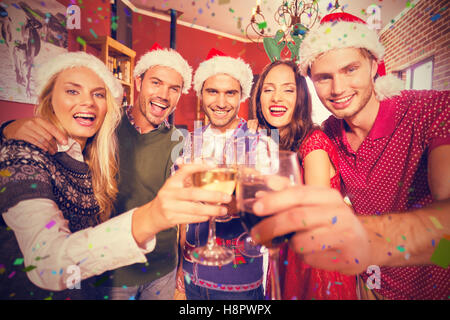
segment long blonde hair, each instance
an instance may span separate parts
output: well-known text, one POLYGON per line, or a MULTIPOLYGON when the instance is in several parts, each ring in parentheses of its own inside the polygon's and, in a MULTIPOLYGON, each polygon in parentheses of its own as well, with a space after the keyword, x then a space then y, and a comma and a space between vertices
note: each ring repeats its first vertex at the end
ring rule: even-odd
MULTIPOLYGON (((104 120, 98 132, 87 140, 83 153, 85 160, 89 167, 92 177, 92 185, 95 197, 100 207, 100 215, 103 222, 108 219, 113 209, 113 205, 118 190, 116 178, 118 171, 117 147, 118 143, 115 131, 121 119, 122 111, 120 107, 113 97, 108 87, 105 85, 107 110, 104 120)), ((59 74, 57 72, 48 82, 41 92, 38 104, 35 111, 35 115, 48 120, 53 124, 64 132, 68 133, 59 121, 53 111, 52 100, 52 95, 56 79, 59 74)))

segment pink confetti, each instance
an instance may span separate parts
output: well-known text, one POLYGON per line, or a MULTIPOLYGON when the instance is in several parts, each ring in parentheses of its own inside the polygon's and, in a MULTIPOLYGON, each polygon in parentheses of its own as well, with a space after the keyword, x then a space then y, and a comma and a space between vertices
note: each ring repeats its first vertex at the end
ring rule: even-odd
POLYGON ((46 226, 47 229, 49 229, 53 227, 53 226, 57 223, 53 220, 49 222, 46 226))

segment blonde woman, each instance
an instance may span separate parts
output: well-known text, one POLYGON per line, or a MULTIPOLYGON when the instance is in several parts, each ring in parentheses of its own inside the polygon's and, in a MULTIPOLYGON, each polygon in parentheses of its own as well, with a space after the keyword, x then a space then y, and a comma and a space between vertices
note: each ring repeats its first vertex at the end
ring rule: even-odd
MULTIPOLYGON (((60 129, 69 137, 66 145, 58 145, 58 151, 53 155, 36 146, 40 141, 35 141, 32 135, 23 140, 4 140, 0 150, 0 189, 2 193, 0 200, 0 210, 7 225, 14 233, 24 258, 25 271, 28 277, 37 287, 58 291, 68 288, 90 289, 96 286, 79 285, 80 280, 89 278, 105 271, 140 262, 147 262, 145 254, 153 250, 156 242, 155 233, 184 221, 206 221, 210 215, 219 215, 218 206, 207 206, 197 215, 185 215, 177 220, 176 214, 172 214, 168 200, 170 196, 134 209, 108 220, 117 190, 115 178, 117 171, 115 130, 121 118, 121 112, 118 102, 122 97, 122 87, 102 62, 93 56, 82 52, 75 52, 62 55, 41 67, 38 74, 39 103, 36 114, 48 123, 47 127, 60 129), (150 207, 159 214, 152 217, 148 214, 150 207)), ((201 168, 191 167, 168 180, 164 189, 165 193, 177 188, 183 188, 183 179, 201 168)), ((194 192, 188 196, 194 201, 223 202, 223 194, 218 192, 208 193, 198 189, 199 195, 194 192)), ((6 257, 11 263, 4 268, 11 268, 18 254, 13 252, 2 241, 0 251, 2 256, 10 252, 12 256, 6 257)), ((15 281, 15 287, 22 285, 15 277, 7 278, 2 284, 3 289, 15 281)), ((70 290, 76 294, 82 290, 70 290)))

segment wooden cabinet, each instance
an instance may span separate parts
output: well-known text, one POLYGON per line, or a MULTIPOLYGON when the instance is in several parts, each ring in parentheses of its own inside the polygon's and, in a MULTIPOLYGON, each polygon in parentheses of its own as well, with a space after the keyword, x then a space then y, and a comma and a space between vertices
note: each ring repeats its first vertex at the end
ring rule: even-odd
POLYGON ((134 103, 134 85, 133 74, 135 63, 136 52, 119 42, 108 36, 98 36, 98 38, 86 40, 86 45, 83 45, 83 50, 86 51, 86 46, 92 47, 98 51, 97 56, 104 62, 111 72, 119 67, 120 71, 114 74, 120 79, 124 88, 124 92, 126 95, 128 104, 134 103))

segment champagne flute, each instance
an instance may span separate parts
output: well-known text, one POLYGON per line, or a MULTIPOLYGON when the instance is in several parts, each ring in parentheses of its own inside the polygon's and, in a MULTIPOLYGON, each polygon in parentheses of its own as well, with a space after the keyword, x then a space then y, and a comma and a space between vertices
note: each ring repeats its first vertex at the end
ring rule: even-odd
MULTIPOLYGON (((236 183, 237 170, 234 159, 235 159, 233 152, 229 153, 230 142, 233 147, 233 140, 228 140, 224 137, 214 137, 213 142, 206 145, 202 145, 200 152, 195 153, 195 147, 191 153, 193 156, 193 162, 201 162, 214 165, 214 168, 206 171, 198 172, 193 174, 192 179, 193 185, 207 190, 220 191, 232 195, 235 189, 236 183)), ((206 245, 195 249, 191 253, 192 260, 197 263, 209 266, 219 266, 230 263, 234 260, 234 253, 232 249, 220 246, 216 241, 216 218, 212 217, 209 221, 208 239, 206 245)), ((194 134, 192 145, 199 142, 198 137, 194 134)), ((232 218, 228 216, 224 216, 221 221, 227 221, 232 218)))
MULTIPOLYGON (((269 155, 264 159, 257 159, 255 165, 247 165, 239 170, 237 186, 236 191, 240 213, 241 221, 248 234, 254 226, 268 216, 258 216, 253 213, 253 205, 261 195, 266 192, 279 191, 294 185, 301 183, 301 177, 299 164, 297 154, 289 151, 279 151, 277 156, 269 155)), ((280 245, 290 239, 294 233, 273 238, 270 243, 265 244, 269 252, 271 295, 272 300, 281 300, 281 295, 279 283, 278 264, 280 245)))

